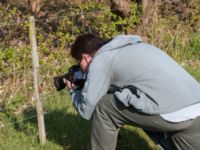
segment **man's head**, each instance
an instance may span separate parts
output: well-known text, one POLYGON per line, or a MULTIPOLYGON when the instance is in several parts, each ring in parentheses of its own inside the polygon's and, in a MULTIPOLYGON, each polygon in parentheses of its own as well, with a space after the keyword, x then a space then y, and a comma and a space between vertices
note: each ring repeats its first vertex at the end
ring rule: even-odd
POLYGON ((85 35, 81 35, 77 38, 72 46, 71 52, 71 56, 75 59, 80 63, 80 66, 83 71, 87 71, 89 64, 90 63, 92 58, 96 53, 101 46, 105 44, 105 41, 98 36, 93 34, 83 34, 85 35))

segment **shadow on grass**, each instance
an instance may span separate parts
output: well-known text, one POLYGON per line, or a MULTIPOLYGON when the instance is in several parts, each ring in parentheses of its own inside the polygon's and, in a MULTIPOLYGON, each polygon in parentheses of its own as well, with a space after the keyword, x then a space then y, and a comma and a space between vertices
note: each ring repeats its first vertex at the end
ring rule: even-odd
MULTIPOLYGON (((65 109, 61 109, 59 110, 55 110, 46 115, 45 116, 45 124, 47 140, 51 142, 55 143, 61 146, 65 150, 87 150, 89 146, 90 136, 90 122, 85 120, 80 117, 73 114, 71 114, 67 113, 65 109)), ((131 130, 125 128, 121 128, 120 135, 117 146, 117 150, 152 150, 152 148, 149 144, 147 140, 145 140, 142 136, 138 136, 139 132, 131 130)), ((24 118, 26 118, 34 114, 36 114, 36 110, 34 108, 30 108, 24 111, 24 118)), ((27 126, 24 124, 32 124, 37 130, 37 118, 32 118, 23 123, 23 126, 27 126)), ((15 125, 16 129, 21 131, 27 133, 27 131, 20 128, 20 125, 15 125)))

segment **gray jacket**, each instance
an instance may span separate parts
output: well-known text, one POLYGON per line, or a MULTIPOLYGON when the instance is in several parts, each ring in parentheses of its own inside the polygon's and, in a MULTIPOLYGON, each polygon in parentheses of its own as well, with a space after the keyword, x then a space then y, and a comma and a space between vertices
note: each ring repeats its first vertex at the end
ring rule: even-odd
POLYGON ((78 91, 75 90, 72 95, 73 103, 75 107, 82 117, 86 119, 90 119, 94 110, 96 105, 103 95, 105 95, 112 84, 122 87, 128 85, 136 86, 139 97, 137 97, 128 90, 124 90, 121 92, 116 92, 115 94, 121 102, 128 106, 131 105, 140 112, 148 114, 159 114, 172 112, 200 102, 200 84, 178 64, 163 51, 151 45, 142 42, 141 38, 139 36, 123 35, 118 35, 110 42, 100 48, 92 60, 91 64, 90 64, 86 82, 83 89, 78 91))

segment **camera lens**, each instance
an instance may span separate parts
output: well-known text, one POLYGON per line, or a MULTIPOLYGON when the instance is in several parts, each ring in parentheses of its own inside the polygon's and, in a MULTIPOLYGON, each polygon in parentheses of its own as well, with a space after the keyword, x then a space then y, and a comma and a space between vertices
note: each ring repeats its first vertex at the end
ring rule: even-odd
POLYGON ((57 91, 59 91, 65 88, 66 86, 66 85, 63 81, 63 76, 57 76, 59 77, 54 77, 54 86, 56 87, 57 91))

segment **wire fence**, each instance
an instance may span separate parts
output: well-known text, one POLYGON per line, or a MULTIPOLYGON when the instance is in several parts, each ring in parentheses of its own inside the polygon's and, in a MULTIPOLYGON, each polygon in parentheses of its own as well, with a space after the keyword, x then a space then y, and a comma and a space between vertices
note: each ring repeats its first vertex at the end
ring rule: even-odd
MULTIPOLYGON (((0 104, 0 113, 6 113, 11 110, 9 109, 11 108, 6 108, 7 106, 10 107, 11 105, 15 105, 17 103, 22 103, 22 105, 33 99, 33 86, 32 73, 32 69, 30 65, 31 63, 31 59, 29 59, 29 64, 27 67, 26 64, 20 64, 20 61, 16 66, 15 63, 6 62, 6 60, 5 59, 3 72, 1 72, 2 76, 2 82, 0 86, 0 90, 2 91, 0 97, 1 97, 0 104), (17 65, 24 66, 19 68, 17 65), (18 94, 22 96, 18 98, 18 94), (16 102, 16 97, 19 102, 16 102), (6 71, 5 67, 9 69, 6 71)), ((0 23, 0 28, 9 26, 14 28, 15 26, 28 24, 28 20, 22 20, 24 21, 14 22, 10 22, 0 23)), ((46 89, 53 88, 53 81, 51 77, 45 77, 45 75, 40 75, 40 84, 44 84, 48 86, 50 86, 46 89)), ((14 124, 23 122, 33 118, 37 118, 37 114, 34 114, 17 121, 9 123, 5 125, 1 126, 2 127, 6 127, 8 124, 9 126, 14 124)), ((45 93, 45 95, 41 93, 42 100, 43 102, 53 95, 53 94, 48 93, 47 89, 45 93)), ((47 19, 41 19, 35 21, 45 21, 49 20, 49 18, 47 19)), ((31 57, 31 51, 25 56, 31 57)), ((47 115, 51 113, 50 111, 44 113, 44 115, 47 115)), ((40 68, 40 70, 46 66, 42 65, 40 68)), ((60 16, 62 17, 56 18, 59 19, 64 18, 64 16, 60 16)), ((48 74, 47 72, 43 72, 42 74, 48 74)), ((42 60, 42 58, 39 59, 42 60)), ((15 111, 15 109, 12 110, 15 111)))
MULTIPOLYGON (((37 36, 39 50, 40 74, 40 93, 42 103, 47 103, 44 107, 44 116, 51 114, 53 109, 48 107, 49 101, 54 98, 60 99, 67 98, 62 95, 67 95, 68 93, 62 91, 61 97, 55 90, 53 86, 53 77, 60 73, 61 74, 66 71, 70 64, 69 60, 65 61, 67 56, 65 50, 62 50, 62 53, 58 52, 59 47, 53 46, 53 48, 46 44, 45 41, 51 41, 54 36, 45 29, 49 28, 49 23, 54 23, 59 22, 53 26, 57 26, 65 29, 70 33, 71 37, 67 37, 67 33, 63 33, 63 30, 59 32, 56 36, 60 38, 66 37, 63 41, 67 43, 72 41, 77 34, 80 34, 80 32, 90 32, 92 27, 85 25, 88 20, 92 22, 95 26, 96 19, 96 15, 107 12, 115 11, 118 9, 106 9, 90 11, 82 9, 77 10, 77 9, 70 8, 67 15, 45 17, 37 18, 35 19, 36 29, 38 37, 37 36), (52 49, 54 56, 51 55, 48 49, 52 49), (42 28, 43 24, 47 24, 47 25, 42 28), (63 21, 66 22, 62 25, 63 21), (76 30, 80 27, 79 31, 76 30), (69 30, 66 26, 69 26, 69 30), (42 37, 40 34, 42 31, 42 37), (47 64, 51 62, 51 65, 47 64)), ((23 105, 28 105, 34 101, 33 94, 33 83, 31 59, 31 53, 30 46, 26 46, 24 50, 19 49, 25 45, 23 44, 29 45, 29 41, 19 45, 18 40, 15 44, 19 47, 14 46, 14 51, 20 51, 13 54, 11 54, 15 52, 6 51, 2 50, 6 56, 4 60, 4 66, 8 69, 3 69, 2 77, 3 79, 3 92, 0 96, 2 99, 0 107, 0 112, 14 114, 19 108, 23 116, 23 105), (13 59, 8 63, 6 59, 10 60, 9 59, 10 55, 15 55, 13 59)), ((6 29, 8 33, 15 28, 17 35, 13 36, 14 37, 18 36, 26 41, 27 37, 29 20, 25 16, 25 18, 7 22, 0 22, 0 31, 6 29), (17 31, 21 29, 22 32, 17 31)), ((3 127, 19 124, 37 117, 36 111, 35 113, 24 117, 16 121, 12 121, 2 126, 3 127)), ((72 109, 73 105, 69 101, 64 108, 67 109, 72 109)), ((12 41, 15 40, 11 37, 2 37, 4 38, 8 38, 12 41)), ((107 16, 112 20, 112 16, 107 16)), ((52 45, 52 43, 47 42, 48 44, 52 45)), ((100 22, 101 24, 101 20, 97 20, 100 22)), ((123 22, 121 22, 122 26, 123 26, 123 22)), ((9 43, 7 47, 9 48, 9 43)), ((118 21, 117 24, 120 24, 118 21)))
MULTIPOLYGON (((16 31, 16 35, 12 37, 0 35, 0 42, 4 42, 9 38, 10 41, 14 42, 14 44, 6 43, 2 49, 0 46, 1 53, 3 57, 1 64, 3 64, 3 68, 0 74, 1 81, 0 88, 0 97, 0 113, 10 113, 12 110, 11 114, 15 113, 18 109, 22 109, 23 105, 28 105, 34 101, 33 94, 33 84, 31 56, 29 41, 23 42, 25 41, 16 40, 16 37, 22 38, 27 40, 28 26, 29 22, 28 18, 25 17, 20 19, 3 22, 0 23, 0 30, 2 33, 5 29, 9 34, 12 30, 16 31), (5 41, 4 38, 8 38, 5 41), (22 47, 25 46, 25 48, 22 47)), ((37 35, 39 51, 40 71, 40 84, 41 88, 40 95, 43 103, 44 103, 53 97, 59 98, 59 94, 55 94, 56 92, 53 86, 53 77, 57 75, 58 72, 64 73, 70 65, 70 60, 65 60, 67 56, 66 48, 62 48, 62 53, 58 52, 59 46, 55 48, 57 52, 54 52, 55 56, 53 56, 47 52, 42 52, 49 48, 47 44, 43 41, 50 41, 53 36, 52 34, 47 32, 43 32, 44 37, 40 37, 40 31, 45 30, 40 28, 42 27, 37 25, 51 22, 58 21, 60 25, 67 18, 71 18, 72 25, 70 22, 71 34, 72 38, 81 33, 76 31, 77 27, 86 29, 84 21, 87 21, 87 17, 94 17, 100 13, 104 13, 106 9, 90 11, 82 9, 78 10, 70 7, 68 15, 55 16, 47 17, 36 18, 35 20, 37 35), (48 63, 54 64, 48 66, 48 63), (78 26, 76 21, 79 21, 78 26), (47 46, 47 49, 44 47, 47 46)), ((33 114, 20 120, 8 123, 9 126, 14 124, 23 122, 37 117, 37 114, 33 114)), ((45 116, 51 113, 51 109, 44 107, 45 112, 44 114, 45 116)), ((65 108, 73 108, 72 104, 69 102, 65 108)), ((66 92, 62 92, 61 98, 69 93, 66 92)), ((67 33, 59 33, 62 35, 60 37, 67 35, 67 33)), ((107 11, 116 11, 116 9, 108 9, 107 11)), ((69 40, 70 43, 73 40, 69 40)), ((5 125, 0 127, 5 127, 5 125)), ((69 42, 65 40, 65 38, 64 41, 69 42)))

